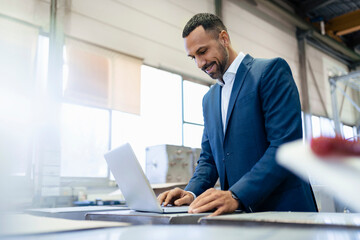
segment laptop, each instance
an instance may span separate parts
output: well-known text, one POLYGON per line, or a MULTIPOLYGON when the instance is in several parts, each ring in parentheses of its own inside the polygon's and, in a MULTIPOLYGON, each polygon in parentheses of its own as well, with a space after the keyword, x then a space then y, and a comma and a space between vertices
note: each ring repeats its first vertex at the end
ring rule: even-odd
POLYGON ((188 212, 188 206, 161 206, 158 202, 156 196, 147 179, 129 143, 127 143, 112 150, 104 155, 108 165, 124 197, 129 208, 137 211, 161 213, 181 213, 188 212))

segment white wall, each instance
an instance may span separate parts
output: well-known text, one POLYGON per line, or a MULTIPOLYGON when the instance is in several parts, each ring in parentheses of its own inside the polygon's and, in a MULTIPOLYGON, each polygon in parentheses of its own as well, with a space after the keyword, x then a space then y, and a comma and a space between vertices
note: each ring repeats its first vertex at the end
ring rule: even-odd
MULTIPOLYGON (((288 62, 290 66, 301 97, 301 92, 299 68, 298 46, 296 36, 296 28, 275 15, 272 20, 268 17, 260 16, 251 11, 251 7, 243 3, 234 3, 234 0, 228 0, 224 2, 224 23, 228 28, 232 43, 236 50, 252 55, 254 57, 265 58, 282 57, 288 62)), ((306 49, 307 61, 312 66, 307 65, 307 72, 310 107, 311 113, 322 116, 326 116, 323 106, 322 106, 319 94, 323 100, 330 118, 332 117, 332 110, 330 92, 330 86, 328 80, 328 71, 324 70, 330 67, 328 63, 330 61, 339 68, 346 70, 347 69, 345 65, 307 44, 306 49), (316 89, 314 78, 318 86, 319 92, 316 89)), ((345 100, 341 116, 341 120, 349 124, 355 124, 356 118, 354 109, 349 102, 345 100)), ((340 106, 341 97, 339 93, 338 100, 340 106)), ((262 9, 261 4, 256 7, 262 9)), ((348 88, 348 94, 351 94, 348 88)))
POLYGON ((180 1, 170 0, 157 0, 153 1, 135 0, 133 1, 121 0, 114 1, 110 0, 103 0, 100 5, 98 0, 72 0, 71 11, 65 16, 65 33, 71 36, 144 59, 144 63, 153 66, 172 70, 190 75, 209 81, 208 77, 196 68, 195 64, 186 56, 183 45, 183 40, 181 36, 183 27, 188 19, 196 13, 201 11, 214 12, 214 5, 213 0, 199 0, 195 1, 187 0, 180 1))
POLYGON ((49 1, 33 0, 0 0, 0 14, 14 18, 40 27, 46 31, 48 31, 49 27, 50 11, 49 12, 50 6, 49 1))
POLYGON ((224 2, 224 24, 228 26, 228 31, 229 31, 232 43, 236 50, 244 52, 258 58, 267 58, 282 57, 287 61, 291 69, 301 97, 301 92, 299 70, 299 65, 298 48, 296 36, 296 27, 279 18, 276 16, 271 16, 271 13, 269 12, 270 17, 263 13, 259 17, 261 6, 256 6, 259 10, 251 11, 253 10, 251 6, 244 3, 235 2, 234 0, 228 0, 224 2))
MULTIPOLYGON (((195 14, 199 12, 215 12, 214 0, 65 0, 59 1, 62 8, 66 8, 63 20, 63 28, 66 35, 75 38, 143 59, 145 64, 173 71, 199 79, 209 83, 213 82, 208 76, 198 69, 194 63, 186 56, 181 35, 183 26, 195 14)), ((267 58, 276 57, 282 57, 288 62, 293 72, 294 78, 300 92, 299 65, 297 42, 295 32, 296 28, 277 16, 268 11, 271 17, 260 16, 249 10, 251 6, 242 1, 228 0, 223 0, 223 19, 228 28, 233 45, 237 51, 248 53, 255 57, 267 58)), ((50 12, 49 0, 0 0, 0 14, 12 17, 32 24, 41 27, 44 31, 48 31, 50 12)), ((315 49, 308 46, 307 50, 308 60, 311 64, 316 79, 329 113, 331 115, 331 104, 326 73, 324 71, 325 59, 330 57, 315 49)), ((309 69, 308 70, 308 80, 311 110, 315 114, 325 116, 325 112, 322 106, 309 69)), ((341 118, 350 123, 355 121, 355 114, 352 108, 346 100, 341 118)), ((264 6, 258 5, 257 9, 264 10, 264 6)), ((340 63, 334 60, 340 67, 344 66, 340 63)))

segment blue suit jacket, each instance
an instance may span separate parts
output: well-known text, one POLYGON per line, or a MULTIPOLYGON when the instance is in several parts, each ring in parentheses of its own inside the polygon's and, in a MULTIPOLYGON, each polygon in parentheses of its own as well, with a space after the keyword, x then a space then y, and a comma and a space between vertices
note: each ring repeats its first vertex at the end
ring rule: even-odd
POLYGON ((246 55, 239 67, 234 82, 229 104, 226 123, 222 123, 221 110, 221 85, 215 84, 203 98, 204 131, 202 142, 202 150, 194 175, 185 189, 199 195, 213 186, 220 177, 221 189, 227 190, 226 180, 230 189, 239 199, 246 211, 250 212, 263 211, 317 211, 310 185, 277 164, 275 160, 276 151, 281 144, 301 138, 302 134, 301 109, 298 92, 288 64, 282 59, 255 59, 250 56, 246 55), (223 132, 223 124, 226 124, 226 133, 223 132))

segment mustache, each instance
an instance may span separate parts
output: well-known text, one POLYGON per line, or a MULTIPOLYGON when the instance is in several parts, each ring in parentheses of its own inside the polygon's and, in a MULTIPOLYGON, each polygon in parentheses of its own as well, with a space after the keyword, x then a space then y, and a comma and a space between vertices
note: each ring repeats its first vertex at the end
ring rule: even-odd
POLYGON ((211 62, 211 63, 204 65, 201 69, 202 71, 206 71, 207 68, 214 64, 215 64, 215 62, 211 62))

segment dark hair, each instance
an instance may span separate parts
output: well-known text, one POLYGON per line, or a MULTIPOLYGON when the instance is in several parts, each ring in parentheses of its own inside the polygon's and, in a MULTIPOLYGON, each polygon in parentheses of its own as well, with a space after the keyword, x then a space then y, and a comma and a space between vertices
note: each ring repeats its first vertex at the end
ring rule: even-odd
POLYGON ((207 31, 211 31, 215 33, 213 34, 218 34, 223 30, 227 31, 227 29, 219 17, 213 14, 209 13, 199 13, 195 15, 188 21, 183 30, 182 37, 184 38, 188 36, 193 30, 199 26, 203 26, 204 30, 207 31))

